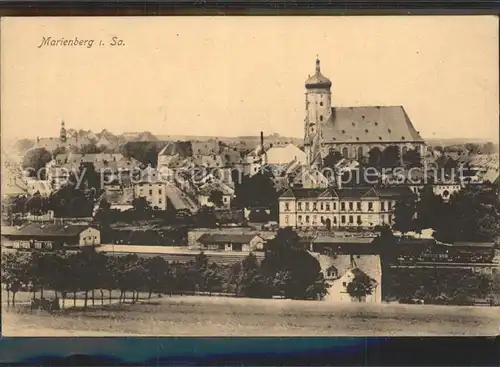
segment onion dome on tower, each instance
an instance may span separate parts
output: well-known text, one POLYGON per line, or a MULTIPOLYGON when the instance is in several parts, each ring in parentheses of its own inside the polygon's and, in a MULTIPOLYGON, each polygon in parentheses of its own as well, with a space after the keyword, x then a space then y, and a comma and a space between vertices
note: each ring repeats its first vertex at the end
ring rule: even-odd
POLYGON ((310 77, 306 80, 305 85, 306 89, 319 89, 317 88, 326 89, 330 89, 332 84, 332 82, 327 78, 321 74, 320 67, 320 62, 319 58, 317 58, 316 63, 316 70, 314 75, 310 77))

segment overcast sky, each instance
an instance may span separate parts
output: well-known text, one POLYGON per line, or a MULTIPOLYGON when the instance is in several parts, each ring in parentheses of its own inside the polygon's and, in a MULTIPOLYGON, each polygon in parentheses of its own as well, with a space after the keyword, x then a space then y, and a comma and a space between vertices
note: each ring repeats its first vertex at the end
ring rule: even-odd
POLYGON ((403 105, 423 138, 482 138, 498 141, 499 103, 498 18, 493 16, 471 17, 423 17, 365 17, 176 17, 96 18, 2 18, 1 80, 2 84, 2 136, 58 136, 61 118, 69 128, 100 130, 104 128, 116 133, 148 130, 155 134, 189 134, 222 136, 257 135, 261 132, 303 137, 305 111, 304 80, 314 72, 316 53, 320 56, 323 74, 332 80, 333 106, 403 105), (43 37, 95 39, 93 47, 38 47, 43 37), (108 46, 113 36, 123 40, 126 46, 108 46), (107 45, 99 47, 99 39, 107 45))

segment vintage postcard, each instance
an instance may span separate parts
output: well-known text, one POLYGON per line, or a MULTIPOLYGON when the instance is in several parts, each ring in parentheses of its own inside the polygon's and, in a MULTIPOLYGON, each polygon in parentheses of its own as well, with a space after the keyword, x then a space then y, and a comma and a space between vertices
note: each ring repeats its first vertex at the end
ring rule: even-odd
POLYGON ((360 336, 495 335, 500 332, 499 67, 498 16, 279 17, 218 17, 75 17, 3 18, 1 22, 1 55, 2 223, 1 232, 2 336, 360 336))

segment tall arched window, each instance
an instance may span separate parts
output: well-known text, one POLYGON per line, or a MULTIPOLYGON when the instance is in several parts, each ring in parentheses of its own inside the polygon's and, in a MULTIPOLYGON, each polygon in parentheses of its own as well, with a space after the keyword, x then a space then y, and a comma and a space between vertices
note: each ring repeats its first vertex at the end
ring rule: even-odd
POLYGON ((345 146, 342 150, 342 155, 344 158, 348 158, 348 148, 346 147, 345 146))
POLYGON ((359 147, 358 148, 357 156, 358 158, 359 159, 363 158, 363 149, 361 146, 359 147))

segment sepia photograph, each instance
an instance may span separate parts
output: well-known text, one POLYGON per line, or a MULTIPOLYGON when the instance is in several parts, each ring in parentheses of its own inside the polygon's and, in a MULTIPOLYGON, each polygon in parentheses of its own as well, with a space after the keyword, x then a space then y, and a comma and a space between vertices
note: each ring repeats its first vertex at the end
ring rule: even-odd
POLYGON ((1 20, 0 78, 1 82, 1 332, 3 337, 100 336, 495 336, 500 332, 499 18, 494 16, 166 16, 152 17, 6 17, 1 20))

